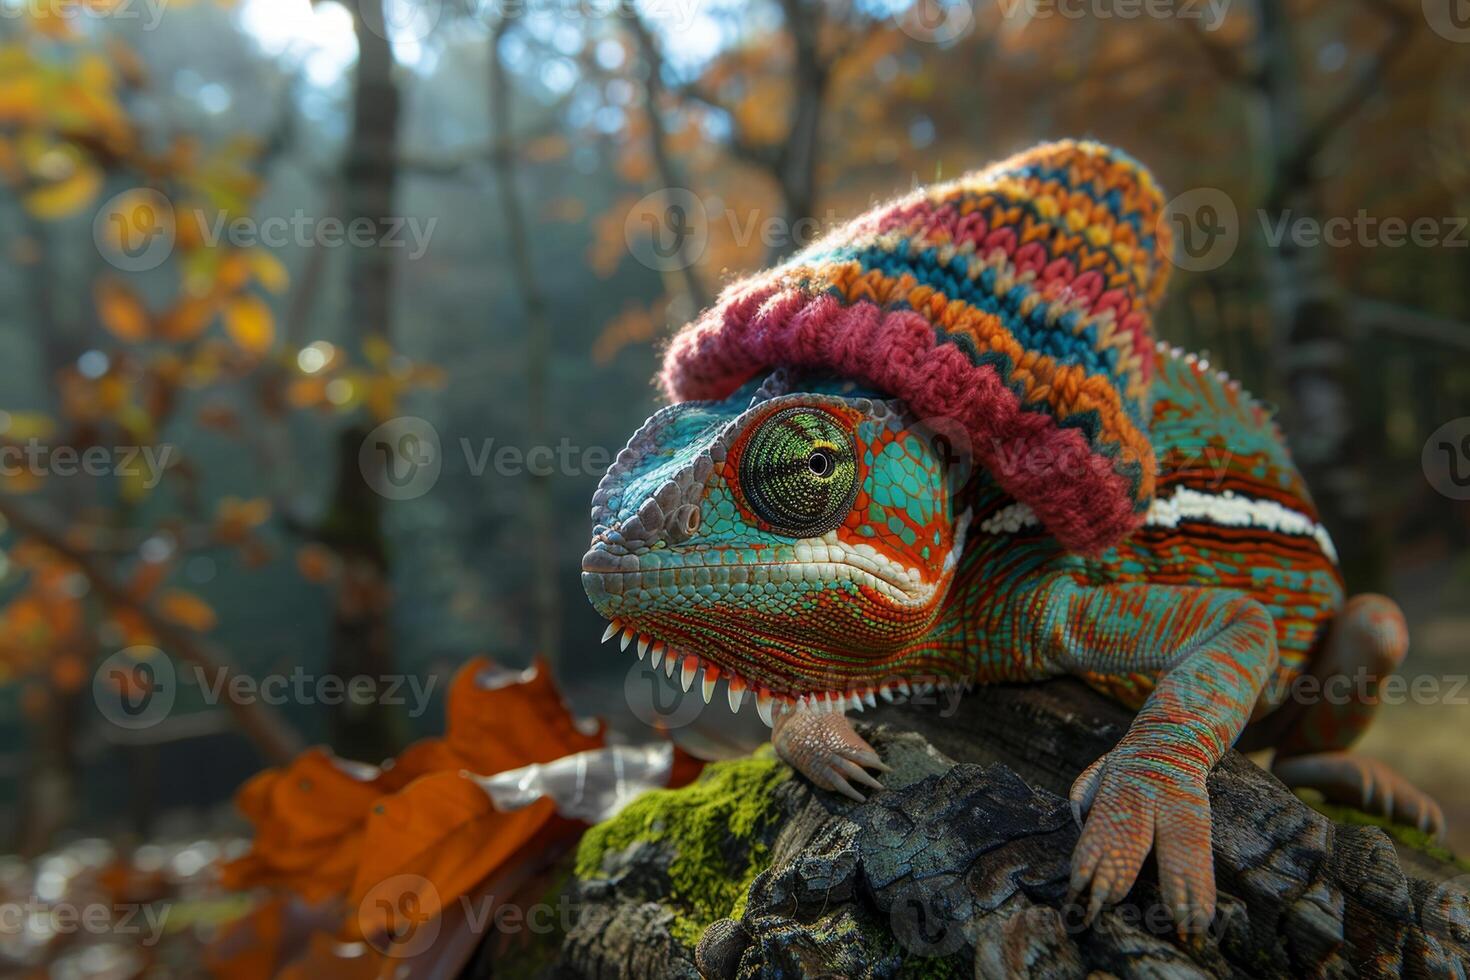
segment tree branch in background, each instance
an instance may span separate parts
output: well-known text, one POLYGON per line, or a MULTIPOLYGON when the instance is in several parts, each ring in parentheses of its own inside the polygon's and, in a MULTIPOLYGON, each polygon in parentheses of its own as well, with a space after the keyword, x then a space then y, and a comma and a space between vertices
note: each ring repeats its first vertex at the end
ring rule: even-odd
MULTIPOLYGON (((662 186, 667 189, 684 186, 667 146, 667 133, 659 107, 663 91, 663 58, 653 35, 635 8, 629 3, 625 12, 629 31, 634 37, 644 61, 647 73, 645 80, 645 107, 648 120, 650 151, 662 186)), ((711 298, 695 268, 697 257, 688 255, 689 237, 681 234, 678 238, 679 266, 692 309, 696 312, 710 306, 711 298)))
POLYGON ((1254 85, 1259 83, 1259 71, 1247 65, 1246 56, 1235 47, 1223 42, 1195 20, 1175 17, 1174 21, 1190 39, 1211 64, 1222 79, 1241 85, 1254 85))
MULTIPOLYGON (((537 280, 526 216, 516 185, 516 146, 511 113, 511 85, 500 51, 500 43, 514 24, 514 15, 509 12, 494 25, 488 40, 489 121, 494 148, 491 160, 496 182, 501 214, 505 223, 513 275, 526 315, 527 438, 532 446, 549 445, 547 418, 551 328, 546 299, 537 280)), ((556 567, 557 548, 553 526, 550 475, 539 469, 531 474, 527 502, 532 570, 532 610, 538 654, 554 659, 559 650, 560 616, 556 567)))
POLYGON ((1367 62, 1337 100, 1315 120, 1280 162, 1267 202, 1267 207, 1274 210, 1290 195, 1295 184, 1310 180, 1310 171, 1317 157, 1330 140, 1363 106, 1374 95, 1382 89, 1384 78, 1391 67, 1407 49, 1412 35, 1411 19, 1389 0, 1367 0, 1367 4, 1390 23, 1390 33, 1373 57, 1367 62))
POLYGON ((1350 300, 1349 306, 1353 313, 1352 323, 1357 329, 1386 333, 1470 352, 1470 323, 1440 316, 1382 301, 1355 297, 1350 300))
MULTIPOLYGON (((136 615, 158 639, 164 648, 182 660, 219 678, 222 690, 229 690, 232 678, 240 675, 230 664, 230 656, 197 633, 168 619, 150 603, 135 598, 95 556, 71 545, 62 534, 46 523, 32 516, 13 500, 0 495, 0 514, 15 533, 34 539, 75 567, 88 581, 99 597, 110 606, 127 610, 136 615)), ((226 705, 238 729, 254 743, 270 764, 286 764, 304 748, 304 741, 290 723, 263 702, 225 698, 226 705)))

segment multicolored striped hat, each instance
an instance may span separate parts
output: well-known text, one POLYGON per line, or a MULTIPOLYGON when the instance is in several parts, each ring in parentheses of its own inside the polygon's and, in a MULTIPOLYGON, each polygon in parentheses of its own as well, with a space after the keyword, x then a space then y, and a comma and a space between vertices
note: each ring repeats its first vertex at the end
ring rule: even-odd
POLYGON ((756 375, 778 366, 835 373, 905 400, 916 417, 952 419, 969 435, 973 456, 1067 548, 1092 553, 1120 539, 1142 520, 1154 493, 1156 463, 1147 433, 1153 314, 1168 279, 1170 240, 1159 218, 1164 200, 1150 173, 1129 156, 1098 143, 1065 141, 1038 146, 984 170, 918 191, 873 210, 829 234, 779 267, 728 286, 714 306, 676 334, 666 352, 660 382, 672 401, 722 399, 756 375))

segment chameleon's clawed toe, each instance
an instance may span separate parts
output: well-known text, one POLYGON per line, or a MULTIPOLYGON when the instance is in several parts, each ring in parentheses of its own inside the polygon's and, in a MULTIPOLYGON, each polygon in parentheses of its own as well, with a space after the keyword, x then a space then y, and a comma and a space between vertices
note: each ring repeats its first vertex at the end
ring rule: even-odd
POLYGON ((1274 759, 1271 771, 1289 787, 1317 790, 1330 803, 1344 805, 1414 827, 1436 838, 1442 836, 1445 826, 1443 812, 1435 800, 1388 766, 1376 760, 1346 752, 1325 752, 1274 759))
POLYGON ((883 763, 877 753, 851 726, 841 714, 788 710, 774 720, 772 739, 777 755, 820 788, 840 793, 858 802, 864 802, 866 798, 852 783, 857 783, 872 789, 882 789, 882 785, 867 769, 888 772, 890 768, 883 763))
POLYGON ((1073 858, 1068 902, 1087 894, 1086 922, 1090 923, 1106 907, 1121 901, 1133 886, 1151 849, 1157 852, 1161 892, 1180 933, 1203 930, 1214 917, 1216 898, 1210 843, 1210 809, 1202 780, 1183 773, 1161 772, 1143 755, 1120 748, 1100 759, 1079 776, 1069 793, 1074 815, 1088 813, 1073 858))

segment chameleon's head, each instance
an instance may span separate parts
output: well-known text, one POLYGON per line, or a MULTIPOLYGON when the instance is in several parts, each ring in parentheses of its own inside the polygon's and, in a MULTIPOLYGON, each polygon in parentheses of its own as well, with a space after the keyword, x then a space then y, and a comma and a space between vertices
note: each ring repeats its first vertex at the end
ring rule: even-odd
POLYGON ((933 434, 907 417, 901 403, 867 396, 839 383, 809 383, 796 392, 781 373, 722 402, 680 403, 660 411, 639 430, 605 475, 593 500, 594 538, 582 563, 584 587, 594 605, 625 637, 689 685, 703 667, 706 700, 716 678, 728 678, 734 691, 754 690, 763 717, 769 717, 770 699, 870 697, 880 684, 953 675, 957 669, 927 638, 951 583, 965 525, 952 517, 949 468, 934 450, 933 434))

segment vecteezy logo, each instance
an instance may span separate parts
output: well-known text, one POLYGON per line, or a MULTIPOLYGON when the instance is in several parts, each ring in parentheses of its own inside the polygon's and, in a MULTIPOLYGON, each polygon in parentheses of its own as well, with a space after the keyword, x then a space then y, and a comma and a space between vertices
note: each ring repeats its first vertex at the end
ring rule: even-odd
POLYGON ((922 440, 943 468, 945 481, 950 498, 954 499, 964 490, 973 472, 973 446, 967 429, 955 419, 941 416, 926 418, 916 423, 913 434, 922 440))
POLYGON ((404 416, 392 419, 373 429, 364 439, 359 450, 359 468, 369 487, 390 501, 415 499, 429 492, 437 482, 442 471, 442 448, 437 430, 427 421, 417 417, 404 416))
POLYGON ((162 194, 150 188, 138 188, 118 194, 103 204, 94 217, 93 237, 100 254, 113 267, 125 272, 142 272, 152 270, 163 264, 172 253, 176 239, 175 213, 170 201, 162 194))
POLYGON ((1422 0, 1422 11, 1429 26, 1437 35, 1452 42, 1461 43, 1470 42, 1470 0, 1422 0))
POLYGON ((645 724, 653 728, 672 731, 692 723, 701 713, 705 706, 701 697, 692 690, 685 692, 679 689, 680 668, 677 662, 670 677, 661 676, 661 669, 652 668, 642 658, 633 663, 626 674, 624 688, 625 700, 632 714, 645 724))
POLYGON ((919 0, 896 14, 896 23, 904 33, 918 41, 926 43, 947 44, 962 38, 972 30, 975 20, 971 0, 919 0))
POLYGON ((1237 210, 1232 199, 1221 189, 1205 187, 1184 192, 1168 201, 1159 215, 1157 234, 1171 234, 1173 238, 1172 262, 1178 267, 1190 271, 1207 271, 1220 267, 1232 257, 1239 242, 1240 228, 1237 210))
POLYGON ((967 941, 963 928, 972 904, 970 895, 961 878, 950 873, 910 882, 899 891, 890 909, 890 926, 894 937, 906 952, 920 957, 944 957, 958 952, 967 941))
POLYGON ((1453 419, 1436 429, 1424 444, 1421 457, 1421 464, 1427 480, 1434 489, 1446 497, 1456 500, 1470 500, 1470 416, 1453 419))
POLYGON ((709 241, 708 213, 703 201, 691 191, 684 188, 667 188, 645 195, 630 210, 625 220, 625 242, 630 253, 643 265, 657 271, 676 271, 690 267, 702 258, 709 241))
POLYGON ((358 928, 369 944, 380 953, 393 958, 407 958, 415 956, 429 949, 437 938, 441 927, 439 894, 433 883, 420 875, 401 874, 385 879, 367 892, 358 906, 358 928))
POLYGON ((113 654, 102 661, 94 674, 92 686, 94 701, 103 716, 120 729, 137 730, 149 728, 166 718, 173 707, 177 692, 176 673, 171 661, 161 650, 150 646, 134 646, 113 654))

